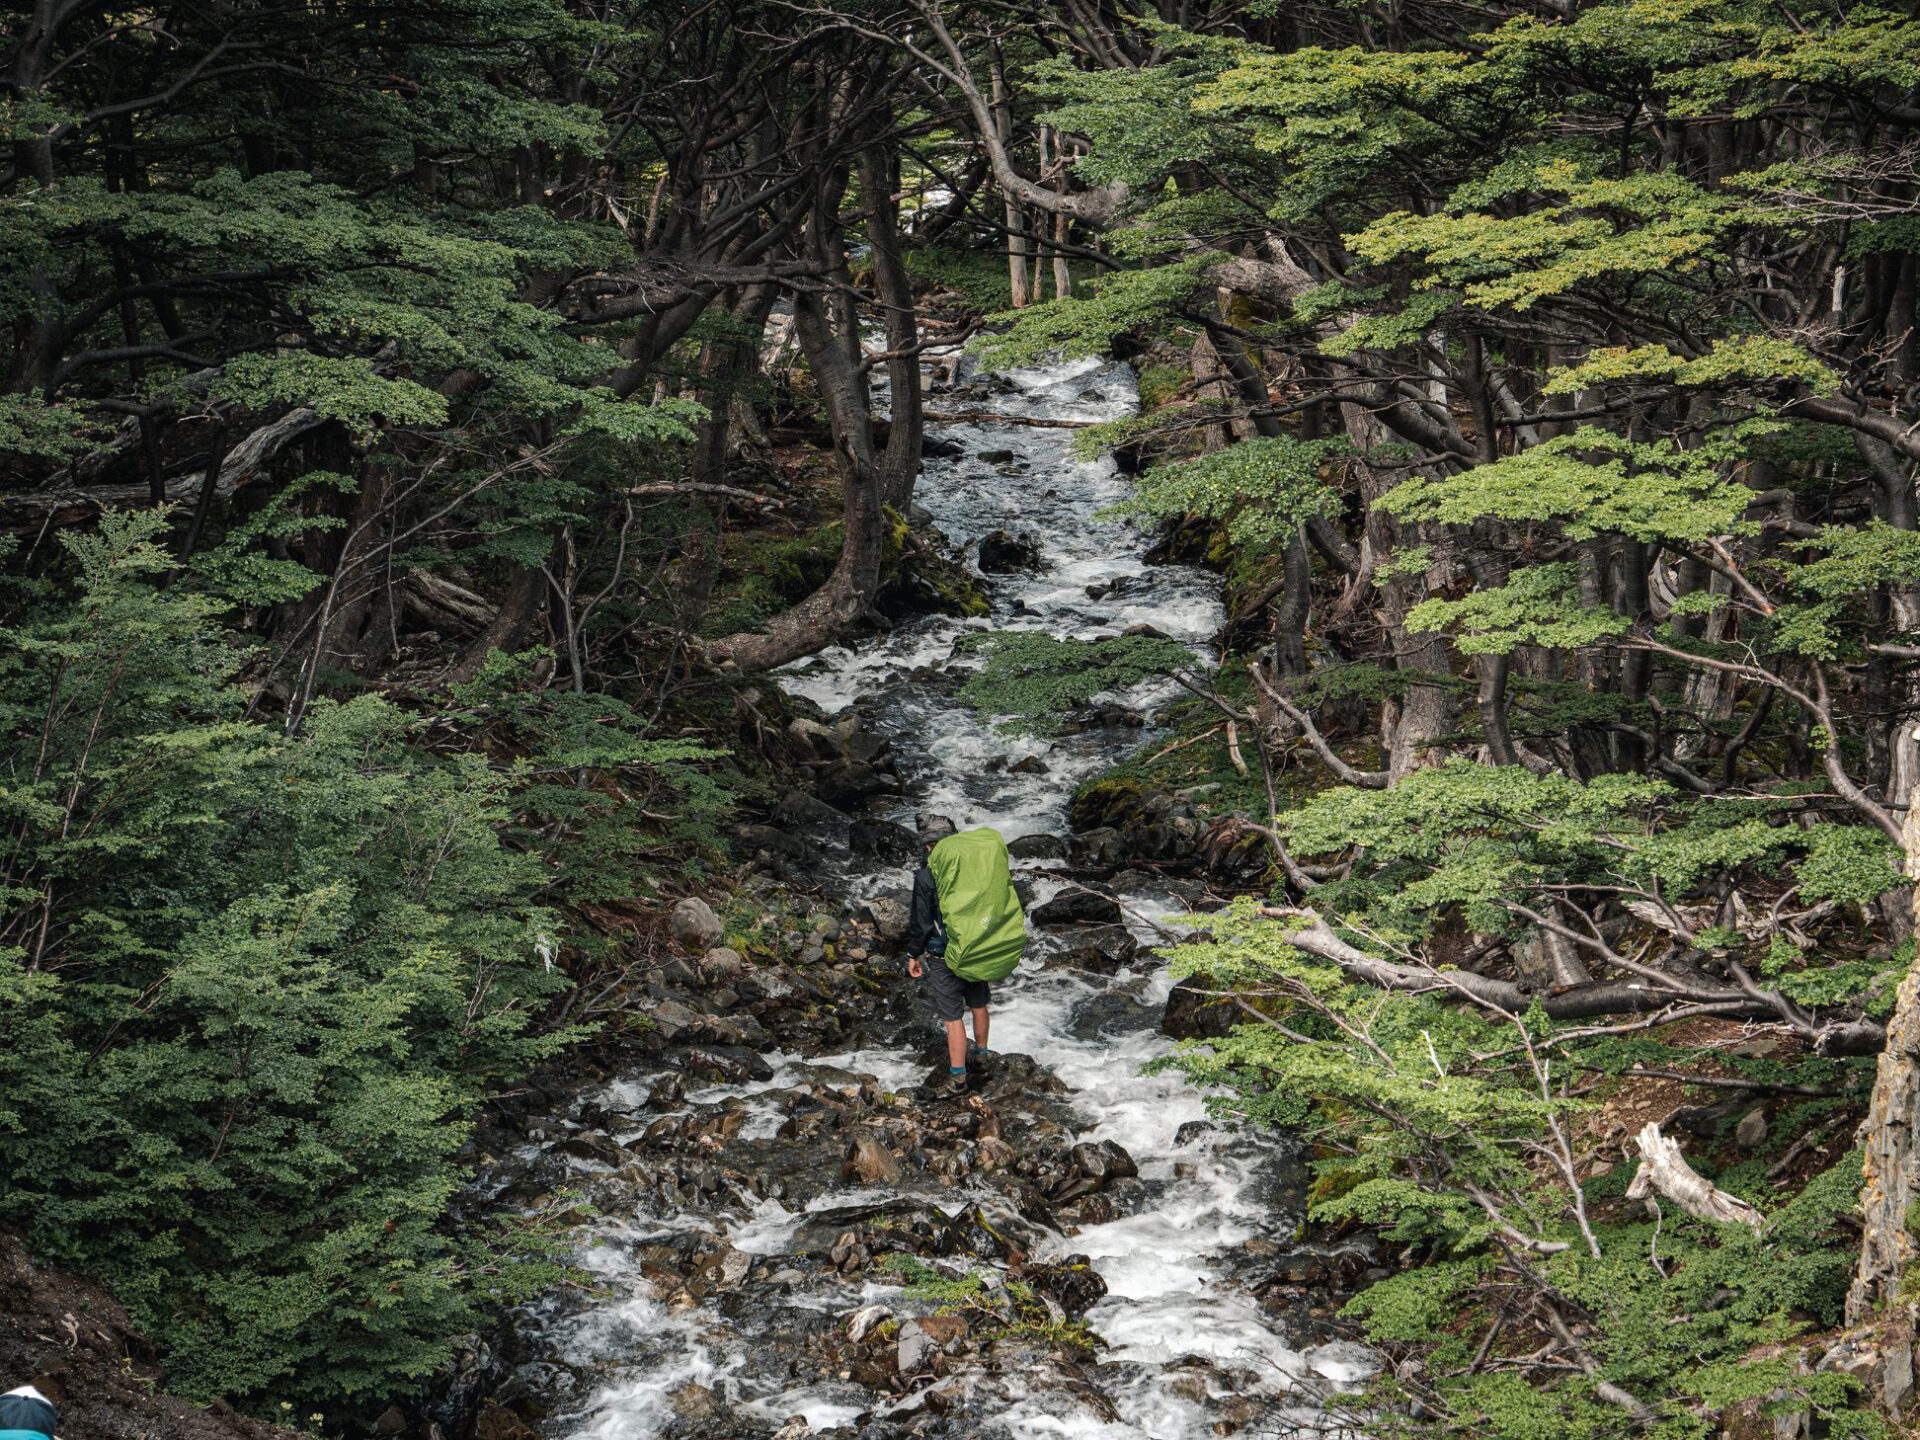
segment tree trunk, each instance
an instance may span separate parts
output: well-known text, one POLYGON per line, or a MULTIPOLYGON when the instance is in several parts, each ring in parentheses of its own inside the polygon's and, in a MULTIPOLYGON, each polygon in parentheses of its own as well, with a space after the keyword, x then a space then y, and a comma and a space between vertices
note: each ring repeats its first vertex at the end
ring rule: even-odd
MULTIPOLYGON (((848 356, 817 293, 803 290, 794 295, 795 334, 811 366, 832 427, 844 501, 842 550, 833 572, 813 594, 772 620, 764 632, 739 632, 705 646, 708 658, 746 670, 769 669, 819 649, 868 613, 881 574, 886 524, 883 503, 884 475, 899 463, 907 426, 892 431, 885 456, 875 455, 867 376, 848 356)), ((915 463, 918 456, 918 435, 912 437, 915 463)))
MULTIPOLYGON (((1860 1197, 1863 1233, 1860 1257, 1846 1303, 1846 1323, 1857 1326, 1895 1303, 1911 1311, 1914 1303, 1905 1295, 1905 1277, 1917 1254, 1913 1207, 1920 1190, 1920 1145, 1916 1145, 1916 1130, 1920 1128, 1920 963, 1915 963, 1901 982, 1879 1061, 1868 1116, 1862 1127, 1864 1185, 1860 1197)), ((1902 829, 1908 880, 1920 880, 1920 807, 1909 807, 1902 829)), ((1917 744, 1911 732, 1899 738, 1902 747, 1917 744)))

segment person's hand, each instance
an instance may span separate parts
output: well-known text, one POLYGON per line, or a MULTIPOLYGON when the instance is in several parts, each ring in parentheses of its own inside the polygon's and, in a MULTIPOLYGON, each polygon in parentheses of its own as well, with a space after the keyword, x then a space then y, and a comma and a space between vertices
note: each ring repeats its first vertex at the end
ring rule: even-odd
POLYGON ((924 973, 920 957, 911 955, 908 959, 907 969, 910 976, 917 979, 922 977, 924 973))

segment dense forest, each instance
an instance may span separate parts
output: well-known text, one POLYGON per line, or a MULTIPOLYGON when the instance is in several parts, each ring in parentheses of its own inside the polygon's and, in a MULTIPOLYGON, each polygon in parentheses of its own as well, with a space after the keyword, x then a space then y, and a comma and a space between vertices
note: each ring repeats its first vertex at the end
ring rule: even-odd
MULTIPOLYGON (((1149 861, 1206 883, 1208 912, 1166 956, 1218 1020, 1154 1063, 1208 1093, 1218 1123, 1300 1137, 1313 1234, 1368 1237, 1383 1262, 1339 1302, 1377 1371, 1344 1402, 1365 1434, 1891 1436, 1911 1400, 1920 1204, 1920 980, 1911 878, 1920 867, 1920 13, 1848 0, 806 0, 341 0, 17 0, 5 18, 0 258, 0 1226, 36 1259, 107 1284, 179 1395, 358 1435, 389 1402, 433 1392, 505 1309, 570 1286, 581 1203, 564 1184, 499 1204, 472 1183, 506 1098, 671 1037, 658 990, 680 947, 772 965, 838 933, 736 921, 788 903, 740 888, 818 798, 872 832, 914 805, 772 673, 941 613, 973 627, 953 659, 962 701, 1009 736, 1047 736, 1142 685, 1167 691, 1143 746, 1073 794, 1080 879, 1149 861), (926 517, 947 427, 986 421, 1070 431, 1072 467, 1117 466, 1132 487, 1103 523, 1154 531, 1160 559, 1213 570, 1227 619, 1200 651, 1147 626, 1099 636, 997 624, 986 545, 962 555, 926 517), (1140 404, 1090 421, 1011 415, 1003 379, 1078 360, 1127 362, 1140 404)), ((828 956, 856 991, 899 984, 849 932, 828 956)), ((1000 1434, 926 1409, 846 1435, 1000 1434)), ((1034 1333, 1068 1347, 1100 1343, 1047 1299, 1034 1333)))

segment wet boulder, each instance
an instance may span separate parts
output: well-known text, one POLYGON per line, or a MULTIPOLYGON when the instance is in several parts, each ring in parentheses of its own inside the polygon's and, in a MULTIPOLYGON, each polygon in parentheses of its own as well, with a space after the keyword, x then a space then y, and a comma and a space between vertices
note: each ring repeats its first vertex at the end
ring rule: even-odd
POLYGON ((862 903, 861 914, 872 924, 879 939, 887 945, 896 945, 903 940, 909 927, 910 911, 908 899, 900 896, 877 896, 862 903))
POLYGON ((856 759, 844 759, 830 764, 821 770, 817 780, 821 797, 830 804, 841 809, 850 809, 875 796, 896 791, 899 787, 898 778, 874 763, 856 759))
POLYGON ((1012 463, 1016 457, 1015 451, 1010 448, 998 448, 978 451, 977 458, 983 463, 991 465, 1012 463))
POLYGON ((724 927, 709 904, 699 897, 688 897, 676 903, 668 918, 668 932, 679 947, 690 953, 702 953, 723 943, 725 938, 724 927))
POLYGON ((731 1045, 702 1045, 688 1048, 684 1053, 687 1070, 694 1075, 730 1084, 740 1084, 752 1081, 764 1081, 772 1078, 773 1070, 756 1052, 743 1046, 731 1045))
POLYGON ((1065 859, 1068 852, 1067 843, 1056 835, 1033 834, 1016 838, 1008 843, 1009 855, 1015 859, 1065 859))
POLYGON ((1067 945, 1054 955, 1054 962, 1069 968, 1100 974, 1110 974, 1135 960, 1140 949, 1139 943, 1123 925, 1114 924, 1080 928, 1064 936, 1067 945))
POLYGON ((1032 536, 1019 535, 1003 530, 995 530, 979 539, 975 562, 982 573, 993 574, 1038 570, 1041 566, 1042 558, 1040 542, 1032 536))
POLYGON ((856 1136, 849 1145, 843 1170, 847 1177, 869 1185, 890 1185, 898 1182, 902 1173, 900 1161, 878 1136, 868 1131, 856 1136))
POLYGON ((1208 977, 1190 976, 1178 982, 1168 996, 1161 1026, 1162 1033, 1176 1039, 1215 1039, 1226 1035, 1238 1022, 1237 1012, 1222 997, 1209 993, 1214 987, 1208 977))
POLYGON ((1028 1265, 1017 1276, 1018 1280, 1043 1296, 1051 1299, 1068 1317, 1078 1317, 1109 1292, 1107 1284, 1085 1255, 1073 1254, 1054 1264, 1028 1265))
POLYGON ((1072 1157, 1075 1168, 1083 1175, 1100 1185, 1114 1179, 1138 1176, 1137 1164, 1125 1149, 1113 1141, 1082 1142, 1073 1147, 1072 1157))
POLYGON ((773 809, 772 818, 776 825, 791 828, 804 828, 810 826, 831 826, 845 824, 848 818, 846 814, 805 790, 792 789, 785 792, 773 809))
POLYGON ((1117 828, 1102 825, 1077 834, 1069 841, 1069 857, 1090 865, 1108 867, 1122 863, 1126 856, 1125 838, 1117 828))
POLYGON ((1050 774, 1050 768, 1039 756, 1026 756, 1007 765, 1007 773, 1035 776, 1050 774))
POLYGON ((1118 901, 1079 887, 1068 887, 1031 911, 1029 917, 1032 923, 1043 928, 1056 928, 1080 924, 1115 925, 1122 921, 1122 912, 1118 901))
POLYGON ((852 855, 872 858, 887 864, 907 864, 917 859, 920 847, 915 832, 900 824, 886 821, 853 821, 848 830, 848 844, 852 855))

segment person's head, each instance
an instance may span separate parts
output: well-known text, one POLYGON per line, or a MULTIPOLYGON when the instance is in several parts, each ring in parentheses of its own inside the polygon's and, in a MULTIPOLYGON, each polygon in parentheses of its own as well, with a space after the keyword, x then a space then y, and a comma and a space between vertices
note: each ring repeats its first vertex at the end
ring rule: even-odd
POLYGON ((936 813, 923 811, 916 818, 918 836, 923 849, 929 849, 943 839, 957 833, 957 827, 951 818, 936 813))

